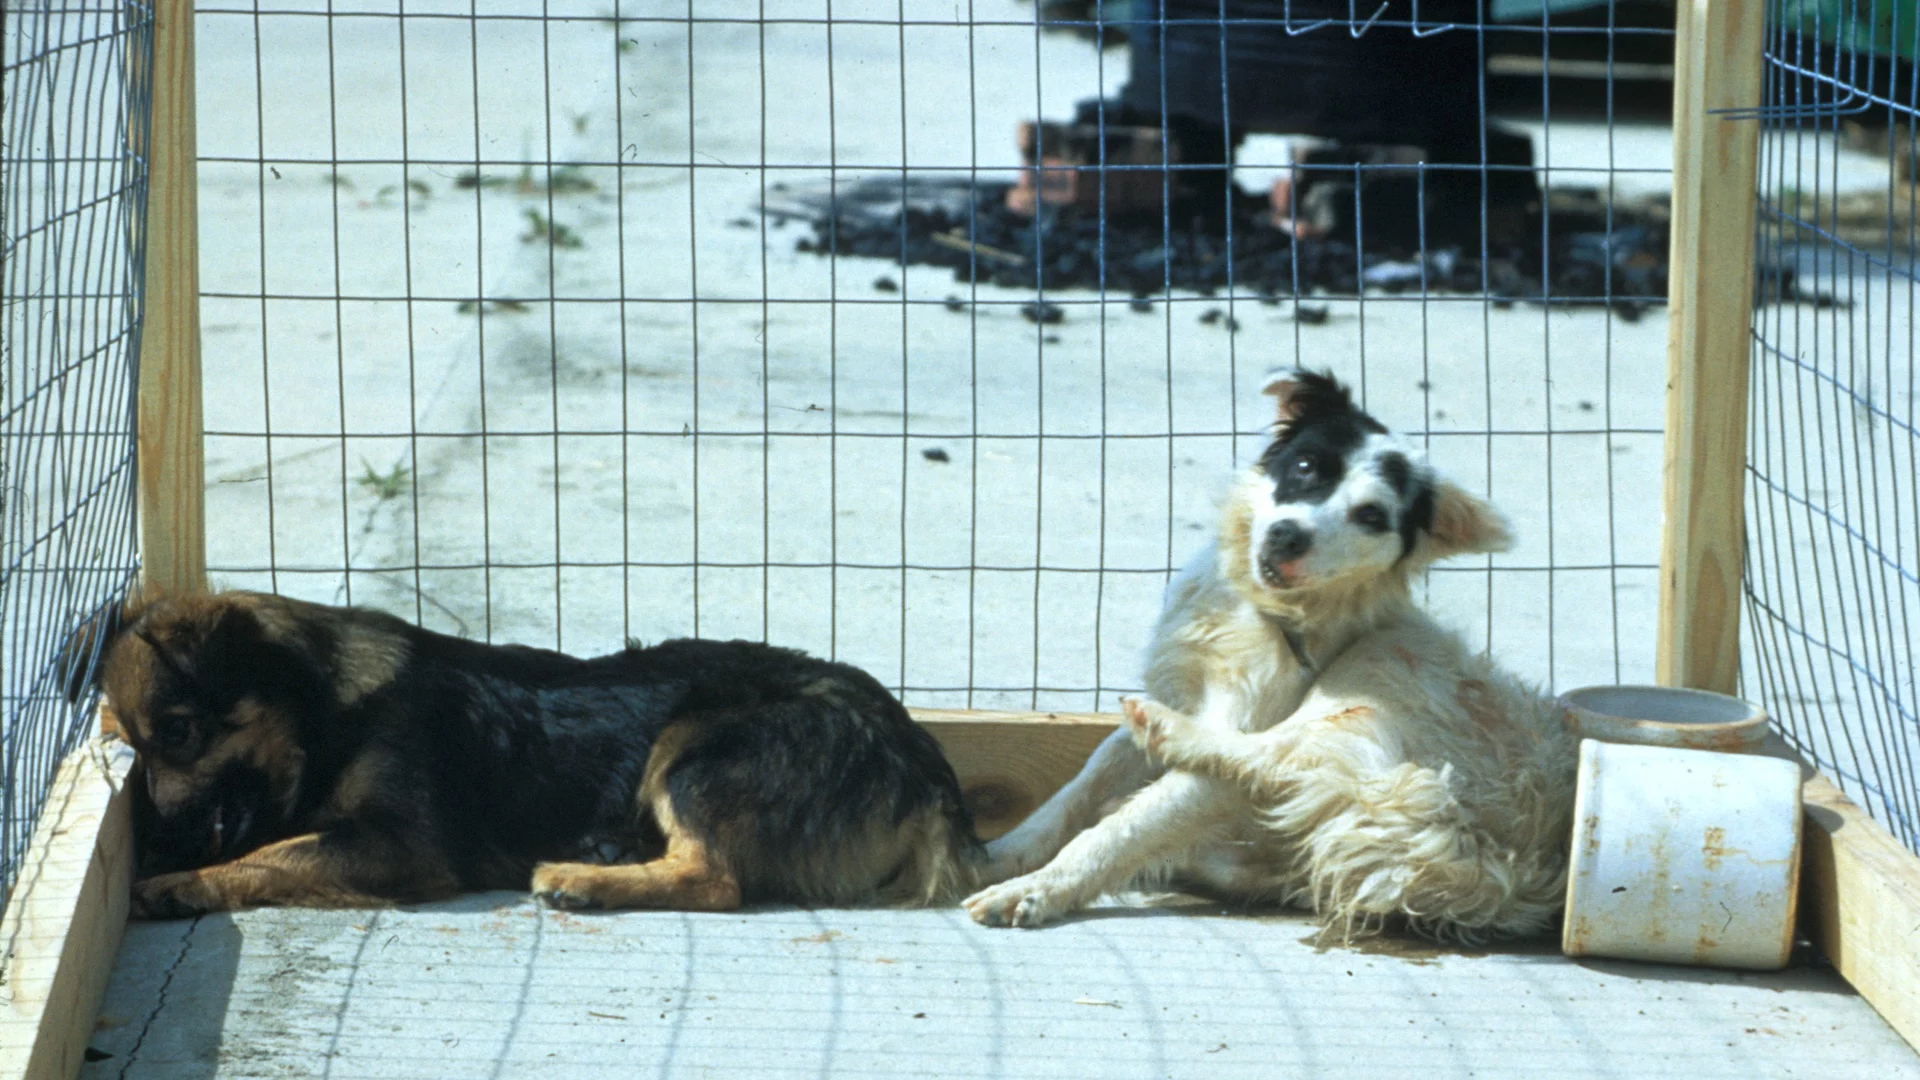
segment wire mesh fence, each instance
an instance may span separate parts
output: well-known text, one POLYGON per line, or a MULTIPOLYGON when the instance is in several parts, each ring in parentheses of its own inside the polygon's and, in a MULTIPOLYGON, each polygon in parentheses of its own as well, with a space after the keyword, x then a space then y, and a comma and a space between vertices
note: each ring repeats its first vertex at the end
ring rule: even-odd
POLYGON ((1747 605, 1749 630, 1743 675, 1748 694, 1763 701, 1790 741, 1911 848, 1920 851, 1920 772, 1916 772, 1915 620, 1920 614, 1920 449, 1915 427, 1915 110, 1920 101, 1913 62, 1920 31, 1913 4, 1883 2, 1836 4, 1783 1, 1770 6, 1760 184, 1760 299, 1778 295, 1784 277, 1813 282, 1830 299, 1820 306, 1764 305, 1755 314, 1749 465, 1747 605))
POLYGON ((203 5, 198 14, 210 567, 220 583, 388 608, 437 629, 587 652, 679 634, 764 638, 863 664, 917 706, 1103 709, 1138 682, 1138 657, 1168 575, 1210 537, 1214 498, 1272 420, 1258 377, 1283 363, 1334 369, 1378 415, 1516 518, 1522 543, 1509 554, 1437 570, 1427 597, 1522 671, 1561 685, 1651 677, 1663 372, 1671 9, 1655 4, 1494 4, 1124 3, 510 2, 203 5))
POLYGON ((145 169, 137 149, 144 137, 151 9, 139 3, 56 1, 7 7, 4 16, 4 146, 0 150, 0 282, 0 625, 0 894, 11 894, 56 765, 88 729, 87 703, 66 700, 66 678, 84 679, 93 658, 61 654, 77 624, 125 591, 136 568, 133 501, 132 391, 138 338, 145 169))

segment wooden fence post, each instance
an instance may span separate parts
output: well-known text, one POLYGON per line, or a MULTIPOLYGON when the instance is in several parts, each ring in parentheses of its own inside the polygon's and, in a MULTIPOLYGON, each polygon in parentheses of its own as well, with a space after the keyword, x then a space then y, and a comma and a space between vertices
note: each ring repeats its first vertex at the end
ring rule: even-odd
POLYGON ((139 362, 137 418, 138 507, 143 592, 150 594, 201 590, 206 586, 204 485, 197 249, 197 157, 192 0, 157 0, 154 10, 150 127, 146 141, 148 171, 143 322, 139 362))
POLYGON ((1733 693, 1738 671, 1744 541, 1744 499, 1759 123, 1752 118, 1716 114, 1716 110, 1756 108, 1760 103, 1765 0, 1680 0, 1677 6, 1674 93, 1674 167, 1669 298, 1669 362, 1665 454, 1665 518, 1661 564, 1656 677, 1660 683, 1733 693))

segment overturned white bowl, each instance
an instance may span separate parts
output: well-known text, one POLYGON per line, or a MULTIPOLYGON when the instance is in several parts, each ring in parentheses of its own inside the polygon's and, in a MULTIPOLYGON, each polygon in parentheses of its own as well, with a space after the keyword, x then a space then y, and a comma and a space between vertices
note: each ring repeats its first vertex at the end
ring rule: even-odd
POLYGON ((1590 686, 1568 692, 1559 698, 1564 725, 1579 736, 1612 742, 1730 752, 1754 751, 1764 744, 1769 732, 1767 715, 1754 705, 1738 698, 1701 690, 1645 685, 1590 686))
POLYGON ((1646 687, 1603 687, 1575 691, 1562 698, 1567 726, 1582 735, 1563 944, 1565 954, 1769 970, 1784 965, 1791 951, 1798 886, 1802 818, 1800 766, 1792 760, 1690 746, 1759 747, 1766 738, 1765 716, 1746 703, 1720 695, 1646 687))

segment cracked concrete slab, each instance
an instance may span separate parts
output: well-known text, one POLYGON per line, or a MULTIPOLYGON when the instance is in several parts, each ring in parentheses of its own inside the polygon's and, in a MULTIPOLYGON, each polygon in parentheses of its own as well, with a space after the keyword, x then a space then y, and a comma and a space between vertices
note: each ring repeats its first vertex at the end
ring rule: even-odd
POLYGON ((373 912, 263 911, 130 926, 83 1078, 340 1077, 347 1078, 930 1076, 947 1077, 1659 1077, 1920 1076, 1920 1059, 1835 974, 1820 967, 1756 974, 1613 962, 1570 962, 1546 945, 1489 952, 1441 950, 1390 939, 1356 949, 1318 947, 1303 915, 1231 916, 1194 901, 1163 908, 1104 908, 1047 931, 987 930, 956 911, 765 910, 727 915, 652 913, 586 915, 545 912, 516 894, 495 893, 430 906, 373 912))

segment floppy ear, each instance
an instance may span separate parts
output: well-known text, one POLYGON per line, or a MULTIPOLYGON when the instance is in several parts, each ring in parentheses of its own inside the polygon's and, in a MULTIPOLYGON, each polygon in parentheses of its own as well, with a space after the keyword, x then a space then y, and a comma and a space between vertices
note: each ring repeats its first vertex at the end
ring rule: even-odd
POLYGON ((1513 538, 1507 520, 1488 503, 1446 480, 1435 480, 1433 487, 1433 512, 1428 534, 1428 557, 1434 560, 1460 554, 1501 552, 1512 546, 1513 538))
POLYGON ((1329 373, 1320 373, 1301 368, 1283 368, 1269 373, 1261 388, 1261 393, 1274 397, 1277 403, 1277 420, 1282 426, 1294 423, 1315 409, 1340 410, 1351 408, 1351 398, 1348 391, 1329 373))
POLYGON ((134 617, 133 605, 130 600, 115 599, 107 603, 80 624, 60 650, 55 661, 55 668, 66 702, 76 704, 84 693, 99 686, 100 673, 107 655, 134 617))

